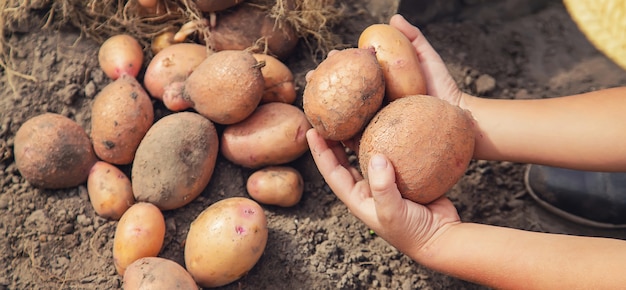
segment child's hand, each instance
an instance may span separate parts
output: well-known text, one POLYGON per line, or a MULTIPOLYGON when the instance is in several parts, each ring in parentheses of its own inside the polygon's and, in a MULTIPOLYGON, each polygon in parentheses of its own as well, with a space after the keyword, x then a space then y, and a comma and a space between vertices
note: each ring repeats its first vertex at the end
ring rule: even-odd
POLYGON ((445 64, 438 53, 436 52, 418 28, 412 25, 402 16, 398 14, 391 17, 390 21, 390 25, 401 31, 412 43, 418 56, 422 68, 422 72, 427 85, 427 90, 429 95, 437 97, 447 101, 455 105, 460 105, 462 96, 462 92, 459 89, 455 81, 451 76, 445 64))
POLYGON ((361 220, 377 234, 399 250, 415 259, 419 256, 419 251, 441 231, 446 225, 458 223, 460 219, 454 206, 447 198, 443 197, 426 206, 421 205, 402 198, 395 183, 395 175, 394 168, 385 156, 379 155, 373 157, 369 169, 369 180, 364 180, 356 168, 350 166, 343 147, 340 143, 325 140, 312 128, 307 133, 307 139, 315 162, 320 172, 337 197, 344 202, 353 215, 361 220))

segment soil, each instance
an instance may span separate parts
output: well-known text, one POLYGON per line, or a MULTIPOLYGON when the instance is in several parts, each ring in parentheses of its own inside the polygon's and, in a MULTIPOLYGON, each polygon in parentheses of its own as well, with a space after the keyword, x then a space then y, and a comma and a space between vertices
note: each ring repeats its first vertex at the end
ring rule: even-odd
MULTIPOLYGON (((23 179, 16 167, 12 153, 15 132, 27 119, 45 112, 57 112, 75 120, 88 131, 90 127, 90 106, 97 92, 110 82, 98 67, 96 56, 98 44, 71 27, 53 30, 41 29, 44 15, 41 11, 32 10, 27 22, 7 24, 6 37, 11 48, 10 59, 13 69, 31 77, 8 76, 6 71, 0 70, 0 260, 0 289, 112 289, 121 287, 121 277, 116 274, 112 260, 112 246, 116 222, 97 217, 90 203, 85 185, 61 190, 36 189, 23 179)), ((462 90, 488 98, 524 99, 553 97, 583 92, 626 83, 626 73, 596 50, 579 31, 560 1, 484 0, 426 1, 430 7, 406 15, 420 25, 427 37, 446 62, 462 90)), ((265 252, 250 273, 222 289, 480 289, 484 287, 431 271, 413 262, 374 234, 362 223, 350 214, 321 178, 308 153, 293 163, 305 176, 305 193, 300 203, 292 208, 264 206, 269 224, 269 240, 265 252)), ((466 174, 448 194, 464 221, 496 225, 533 231, 626 238, 625 231, 600 230, 570 223, 538 207, 527 193, 523 182, 524 164, 505 162, 474 160, 466 174)), ((198 198, 183 208, 165 212, 167 231, 164 247, 159 255, 183 264, 183 246, 190 222, 204 209, 215 201, 232 196, 246 196, 245 179, 251 172, 219 157, 212 181, 198 198)), ((345 16, 334 28, 345 43, 354 46, 360 31, 372 23, 383 22, 394 12, 397 2, 382 0, 360 1, 345 1, 345 16)), ((305 73, 315 67, 317 59, 303 47, 285 62, 295 73, 301 97, 305 73)), ((155 101, 156 118, 169 114, 163 105, 155 101)))

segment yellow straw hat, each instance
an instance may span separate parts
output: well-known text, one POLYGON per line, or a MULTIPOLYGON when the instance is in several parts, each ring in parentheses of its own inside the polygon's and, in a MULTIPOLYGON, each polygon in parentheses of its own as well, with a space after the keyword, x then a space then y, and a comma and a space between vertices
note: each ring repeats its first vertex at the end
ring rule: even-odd
POLYGON ((626 69, 626 0, 564 0, 564 3, 569 13, 580 29, 595 47, 623 68, 626 69))

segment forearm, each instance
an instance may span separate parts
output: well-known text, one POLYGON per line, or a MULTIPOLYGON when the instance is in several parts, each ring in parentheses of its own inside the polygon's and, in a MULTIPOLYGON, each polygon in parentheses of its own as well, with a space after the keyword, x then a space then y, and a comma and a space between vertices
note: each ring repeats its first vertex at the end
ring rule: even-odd
POLYGON ((522 100, 505 100, 481 98, 465 95, 461 103, 462 107, 471 111, 478 125, 474 158, 480 159, 542 164, 576 169, 606 171, 626 171, 626 87, 621 87, 572 96, 544 99, 522 100))
POLYGON ((467 223, 452 224, 418 252, 408 254, 417 262, 434 270, 472 282, 500 289, 522 288, 527 289, 617 289, 626 285, 626 276, 622 274, 626 266, 626 242, 622 240, 539 233, 486 225, 467 223))

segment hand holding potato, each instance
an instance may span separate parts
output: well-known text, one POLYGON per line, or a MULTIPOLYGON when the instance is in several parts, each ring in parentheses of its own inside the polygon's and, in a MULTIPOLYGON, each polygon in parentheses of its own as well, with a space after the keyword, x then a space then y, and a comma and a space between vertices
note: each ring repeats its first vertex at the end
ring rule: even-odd
POLYGON ((458 214, 452 203, 447 198, 442 197, 427 205, 421 205, 402 198, 395 182, 394 168, 384 155, 374 155, 369 164, 369 179, 365 181, 356 168, 350 166, 343 147, 337 142, 331 141, 327 142, 312 128, 307 133, 307 137, 313 158, 320 172, 332 190, 354 215, 361 220, 377 234, 399 250, 415 259, 421 249, 433 239, 448 225, 460 222, 458 214))

